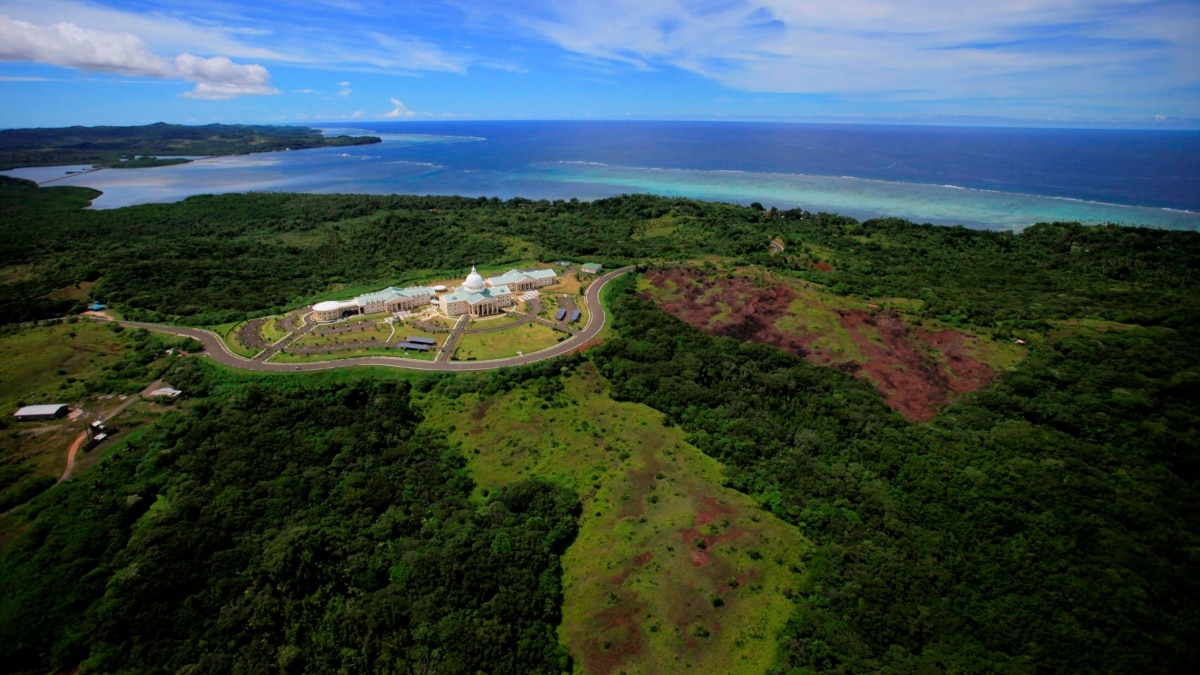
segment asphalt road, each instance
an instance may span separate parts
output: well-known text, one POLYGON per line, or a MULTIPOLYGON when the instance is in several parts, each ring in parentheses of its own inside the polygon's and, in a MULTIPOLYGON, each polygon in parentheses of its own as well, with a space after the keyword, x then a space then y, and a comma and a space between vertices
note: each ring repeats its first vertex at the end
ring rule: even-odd
POLYGON ((587 324, 579 333, 547 349, 521 356, 482 361, 423 361, 383 356, 358 357, 326 361, 295 364, 280 364, 253 360, 232 353, 219 335, 208 330, 130 321, 117 321, 120 325, 130 328, 140 328, 162 333, 193 338, 202 342, 209 357, 222 365, 255 372, 277 372, 316 371, 361 366, 382 366, 427 371, 443 371, 447 372, 492 370, 499 368, 531 364, 569 353, 596 337, 605 325, 606 313, 600 301, 600 292, 609 281, 632 270, 630 266, 609 272, 596 279, 588 288, 585 298, 589 311, 587 324))

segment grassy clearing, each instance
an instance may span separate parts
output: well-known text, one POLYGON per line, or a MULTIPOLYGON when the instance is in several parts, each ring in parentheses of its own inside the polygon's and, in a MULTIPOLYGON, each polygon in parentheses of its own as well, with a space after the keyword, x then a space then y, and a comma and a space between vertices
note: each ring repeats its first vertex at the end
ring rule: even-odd
POLYGON ((128 342, 127 333, 114 333, 111 326, 88 321, 82 322, 25 328, 0 338, 0 415, 0 473, 8 471, 13 481, 0 489, 42 476, 58 477, 66 467, 66 451, 91 420, 86 418, 31 422, 16 422, 11 416, 21 405, 62 403, 94 415, 105 415, 124 401, 120 396, 111 394, 96 396, 88 393, 87 383, 103 378, 105 368, 121 361, 128 342))
POLYGON ((680 225, 678 219, 672 215, 669 215, 646 221, 634 233, 632 237, 634 241, 658 237, 668 237, 674 235, 678 230, 680 225))
POLYGON ((396 334, 395 341, 402 341, 407 337, 417 337, 430 338, 436 340, 440 345, 449 337, 448 333, 434 333, 423 330, 419 328, 410 320, 396 322, 396 334))
POLYGON ((913 298, 889 297, 885 297, 876 299, 875 303, 884 309, 891 309, 908 314, 915 314, 921 310, 925 304, 925 300, 913 298))
POLYGON ((373 339, 386 341, 392 333, 392 327, 382 320, 386 316, 382 314, 374 314, 318 327, 298 340, 294 344, 299 347, 315 346, 334 347, 344 344, 358 342, 373 339), (323 335, 320 331, 328 329, 343 329, 351 328, 350 332, 323 335))
POLYGON ((84 395, 83 381, 99 373, 102 368, 119 360, 125 341, 108 326, 90 321, 81 321, 77 323, 25 328, 0 338, 0 363, 4 364, 0 372, 0 410, 7 418, 20 404, 70 402, 84 395))
POLYGON ((24 281, 34 278, 34 266, 31 264, 20 264, 18 265, 11 265, 0 269, 0 284, 6 284, 24 281))
POLYGON ((568 274, 560 274, 558 283, 544 287, 538 290, 544 293, 562 293, 573 295, 582 296, 586 289, 593 279, 593 277, 576 273, 570 273, 568 274))
POLYGON ((584 504, 579 536, 564 558, 564 620, 559 637, 575 657, 578 672, 679 672, 692 667, 698 672, 765 672, 774 659, 775 639, 793 609, 785 595, 796 589, 793 567, 808 545, 795 530, 758 508, 750 498, 723 487, 721 466, 685 442, 680 429, 663 426, 661 414, 643 405, 613 402, 607 395, 607 384, 587 365, 565 381, 565 390, 548 401, 529 387, 483 402, 471 396, 427 410, 427 423, 436 426, 463 450, 477 484, 477 497, 524 478, 541 477, 575 489, 584 504))
POLYGON ((832 360, 838 362, 856 361, 861 362, 866 360, 860 348, 848 331, 842 325, 834 309, 814 298, 802 296, 793 301, 789 307, 789 313, 775 321, 774 326, 784 334, 795 335, 812 335, 817 337, 811 344, 812 349, 822 351, 830 355, 832 360))
POLYGON ((44 296, 53 300, 68 299, 82 302, 87 300, 89 291, 95 282, 81 282, 64 288, 44 296))
POLYGON ((485 329, 494 329, 507 326, 517 326, 525 320, 509 313, 503 313, 496 315, 468 319, 468 329, 472 330, 485 329))
POLYGON ((452 359, 461 361, 471 359, 485 360, 516 356, 520 353, 529 354, 553 346, 564 334, 542 325, 530 322, 500 332, 463 335, 452 359))
POLYGON ((433 361, 436 356, 435 352, 425 353, 394 348, 367 348, 363 349, 346 349, 314 354, 297 354, 285 352, 278 353, 269 359, 272 363, 308 363, 329 361, 368 356, 381 356, 424 361, 433 361))

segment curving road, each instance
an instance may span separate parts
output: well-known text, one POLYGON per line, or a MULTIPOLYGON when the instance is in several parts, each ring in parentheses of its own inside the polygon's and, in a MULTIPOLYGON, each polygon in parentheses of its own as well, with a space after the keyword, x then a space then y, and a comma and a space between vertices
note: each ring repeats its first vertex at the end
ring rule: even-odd
POLYGON ((478 371, 530 364, 569 353, 596 337, 605 325, 606 313, 600 301, 600 293, 608 282, 634 269, 629 266, 608 273, 596 279, 587 289, 585 301, 589 310, 588 322, 579 333, 553 346, 531 354, 494 360, 449 362, 416 360, 385 356, 356 357, 327 361, 287 364, 272 363, 249 359, 232 353, 221 337, 209 330, 130 321, 115 321, 120 325, 131 328, 141 328, 162 333, 192 338, 202 342, 210 358, 222 365, 257 372, 281 372, 314 371, 360 366, 383 366, 428 371, 478 371))

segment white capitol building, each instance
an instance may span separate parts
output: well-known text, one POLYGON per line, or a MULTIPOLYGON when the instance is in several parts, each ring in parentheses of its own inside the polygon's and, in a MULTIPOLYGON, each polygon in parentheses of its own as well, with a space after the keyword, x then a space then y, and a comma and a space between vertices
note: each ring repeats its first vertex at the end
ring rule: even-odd
POLYGON ((394 312, 422 308, 436 303, 446 316, 456 316, 467 314, 474 316, 487 316, 496 314, 513 304, 512 293, 532 290, 556 283, 559 279, 553 269, 531 270, 511 270, 502 275, 484 279, 473 265, 471 271, 462 284, 451 292, 443 293, 445 287, 416 286, 403 288, 392 287, 345 301, 322 301, 313 306, 312 319, 319 323, 336 321, 349 316, 382 312, 394 312))

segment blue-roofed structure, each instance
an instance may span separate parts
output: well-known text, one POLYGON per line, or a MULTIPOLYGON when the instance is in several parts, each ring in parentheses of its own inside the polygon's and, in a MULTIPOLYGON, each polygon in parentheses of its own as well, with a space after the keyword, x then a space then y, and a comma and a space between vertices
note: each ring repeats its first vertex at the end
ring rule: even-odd
POLYGON ((405 338, 407 342, 417 344, 425 344, 433 346, 436 346, 437 342, 436 340, 431 338, 417 337, 412 337, 410 336, 405 338))
POLYGON ((421 344, 405 341, 403 342, 396 343, 396 346, 407 350, 410 349, 422 352, 426 352, 432 347, 427 344, 421 344))
POLYGON ((566 314, 566 308, 560 308, 556 315, 556 321, 562 321, 566 314))
POLYGON ((574 322, 578 320, 581 316, 581 312, 579 309, 575 309, 572 314, 569 322, 574 322))

